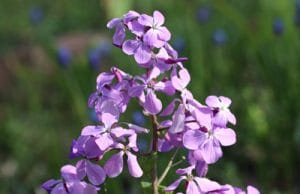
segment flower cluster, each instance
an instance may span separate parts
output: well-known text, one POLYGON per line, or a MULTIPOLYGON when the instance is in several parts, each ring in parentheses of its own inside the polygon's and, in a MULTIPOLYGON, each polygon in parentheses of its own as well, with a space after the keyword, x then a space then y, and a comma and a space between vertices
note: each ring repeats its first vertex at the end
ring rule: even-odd
MULTIPOLYGON (((126 55, 133 55, 138 66, 145 69, 145 73, 141 75, 131 75, 115 67, 108 72, 101 73, 97 78, 96 91, 89 96, 88 106, 95 110, 99 122, 98 125, 88 125, 82 129, 80 137, 71 144, 70 158, 80 158, 75 166, 69 165, 63 166, 61 170, 62 180, 50 180, 43 184, 44 188, 52 194, 63 193, 73 193, 88 194, 96 193, 107 177, 117 177, 123 171, 124 159, 127 160, 127 165, 130 175, 137 178, 143 176, 143 170, 139 164, 138 159, 141 155, 137 142, 139 134, 152 132, 151 150, 145 155, 160 152, 168 152, 176 149, 184 149, 188 151, 187 163, 188 167, 175 171, 181 177, 164 190, 168 192, 175 191, 182 181, 186 182, 186 194, 206 194, 210 193, 227 194, 256 194, 260 191, 249 185, 246 192, 229 185, 222 185, 207 178, 208 165, 215 163, 222 157, 222 146, 230 146, 236 142, 236 133, 226 125, 236 123, 236 119, 229 109, 231 102, 229 98, 222 96, 208 96, 203 104, 197 101, 187 87, 191 79, 189 72, 181 63, 188 59, 179 57, 176 51, 168 42, 171 38, 171 34, 164 24, 165 17, 158 11, 154 11, 153 15, 140 14, 134 11, 130 11, 121 18, 115 18, 108 22, 107 27, 116 29, 113 38, 113 44, 122 50, 126 55), (132 98, 136 98, 145 115, 151 118, 154 127, 150 130, 134 124, 120 121, 120 115, 125 112, 129 103, 132 98), (165 107, 159 97, 163 95, 172 96, 171 103, 165 107), (107 152, 111 155, 102 168, 98 163, 107 152), (131 39, 126 38, 128 31, 132 34, 131 39)), ((158 187, 162 180, 163 175, 156 185, 158 187)))

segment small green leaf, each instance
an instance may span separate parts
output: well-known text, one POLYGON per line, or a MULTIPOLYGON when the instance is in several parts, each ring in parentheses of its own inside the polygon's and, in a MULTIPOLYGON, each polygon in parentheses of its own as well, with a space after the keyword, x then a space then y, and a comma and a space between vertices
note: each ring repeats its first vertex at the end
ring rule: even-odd
POLYGON ((141 184, 142 188, 152 187, 151 186, 152 184, 150 182, 142 181, 141 184))

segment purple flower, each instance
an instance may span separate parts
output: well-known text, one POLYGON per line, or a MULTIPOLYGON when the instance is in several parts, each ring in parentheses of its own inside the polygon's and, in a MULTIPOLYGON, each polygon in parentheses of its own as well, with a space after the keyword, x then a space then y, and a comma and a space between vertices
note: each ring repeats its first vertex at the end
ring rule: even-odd
POLYGON ((208 129, 204 127, 201 127, 203 131, 199 130, 190 130, 184 133, 183 138, 183 144, 187 149, 194 150, 199 150, 202 156, 206 163, 211 164, 211 163, 215 163, 222 155, 221 145, 225 146, 229 146, 234 144, 236 141, 236 137, 235 133, 232 129, 228 128, 220 128, 208 129))
POLYGON ((59 48, 59 49, 57 53, 57 58, 58 62, 63 68, 67 68, 70 64, 72 59, 72 55, 70 50, 66 47, 63 47, 59 48))
POLYGON ((61 168, 61 175, 63 179, 64 180, 52 180, 54 179, 49 180, 42 185, 43 188, 52 194, 66 194, 70 193, 83 194, 96 194, 99 189, 99 188, 96 187, 83 181, 80 181, 83 179, 77 173, 77 168, 71 165, 66 165, 61 168))
POLYGON ((125 146, 124 145, 119 143, 115 145, 115 149, 121 150, 117 153, 111 156, 111 158, 105 163, 104 168, 106 172, 106 174, 110 177, 115 177, 119 175, 123 170, 123 158, 124 154, 127 155, 127 162, 129 173, 134 177, 141 177, 143 174, 143 172, 137 161, 137 156, 132 153, 132 151, 136 152, 138 151, 137 142, 137 135, 133 135, 128 138, 129 139, 129 143, 125 146))
POLYGON ((171 36, 170 32, 169 31, 166 27, 162 26, 164 23, 165 18, 164 17, 159 11, 154 11, 153 13, 153 17, 150 16, 145 14, 140 15, 139 19, 138 17, 138 22, 143 25, 150 28, 149 29, 144 35, 143 38, 144 43, 149 46, 152 47, 161 48, 166 42, 170 40, 171 36))
POLYGON ((136 76, 135 79, 135 83, 129 90, 129 95, 133 97, 139 97, 139 99, 142 103, 145 110, 151 114, 156 114, 160 112, 162 108, 162 104, 159 98, 158 99, 154 91, 160 91, 168 95, 172 95, 176 92, 175 91, 170 81, 166 80, 160 81, 158 82, 154 80, 160 75, 160 71, 158 68, 154 67, 149 73, 149 75, 140 76, 136 76))
POLYGON ((212 181, 206 178, 202 178, 195 176, 192 175, 192 171, 194 168, 194 166, 191 166, 183 169, 179 169, 175 172, 180 175, 182 175, 177 180, 167 187, 165 189, 166 192, 171 192, 175 190, 183 180, 186 180, 186 194, 207 194, 211 192, 212 193, 215 191, 221 190, 222 186, 217 183, 218 182, 212 181))
POLYGON ((78 161, 76 165, 76 169, 77 175, 81 180, 85 177, 87 176, 89 181, 94 185, 98 185, 102 184, 105 180, 106 176, 104 169, 100 166, 89 161, 90 160, 83 159, 79 161, 78 161))
POLYGON ((151 57, 151 51, 150 47, 138 38, 135 40, 126 40, 123 45, 122 48, 123 52, 128 55, 134 55, 134 57, 135 59, 138 64, 144 64, 150 61, 151 57))
POLYGON ((236 119, 229 109, 230 104, 231 106, 231 101, 228 97, 220 96, 221 97, 213 96, 208 96, 205 101, 208 106, 213 109, 214 114, 213 121, 212 119, 213 124, 218 125, 216 126, 226 127, 227 122, 229 122, 235 125, 236 123, 236 119))
POLYGON ((273 23, 273 31, 275 35, 279 36, 283 34, 284 30, 284 24, 282 20, 283 19, 278 18, 274 20, 273 23))
POLYGON ((183 91, 186 88, 190 81, 190 77, 189 72, 184 68, 182 66, 178 72, 178 76, 177 73, 176 68, 173 68, 171 75, 171 79, 173 87, 177 90, 179 91, 183 91))

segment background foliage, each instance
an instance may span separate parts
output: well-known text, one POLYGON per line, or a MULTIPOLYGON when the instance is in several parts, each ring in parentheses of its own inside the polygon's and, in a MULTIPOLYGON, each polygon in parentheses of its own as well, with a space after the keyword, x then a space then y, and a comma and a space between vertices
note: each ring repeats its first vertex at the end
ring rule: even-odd
MULTIPOLYGON (((246 0, 242 1, 224 0, 201 1, 157 0, 108 0, 104 1, 58 0, 47 1, 29 0, 0 0, 0 133, 0 193, 26 194, 31 193, 44 193, 38 186, 50 177, 59 177, 59 168, 64 164, 70 162, 67 157, 71 140, 78 136, 83 126, 94 122, 93 114, 87 107, 86 102, 89 95, 95 88, 95 79, 98 73, 116 65, 129 72, 139 72, 130 57, 125 56, 110 44, 111 33, 105 27, 108 20, 113 17, 119 17, 130 9, 151 14, 156 8, 166 15, 166 25, 173 34, 172 41, 181 55, 189 58, 186 67, 190 70, 192 78, 190 88, 196 98, 203 102, 206 96, 211 94, 228 96, 233 99, 232 111, 237 114, 238 123, 235 128, 238 135, 238 144, 225 149, 225 157, 209 169, 209 176, 223 183, 227 182, 239 186, 254 184, 265 193, 277 194, 300 193, 299 163, 300 159, 300 81, 299 77, 300 73, 300 3, 293 0, 288 1, 276 0, 246 0)), ((139 181, 129 178, 126 173, 118 180, 108 180, 106 186, 108 193, 141 193, 139 181)), ((142 117, 133 102, 124 117, 124 119, 148 126, 148 121, 142 117)), ((174 178, 169 177, 164 184, 169 184, 174 178)), ((161 162, 161 168, 167 162, 166 157, 161 162)), ((146 146, 144 140, 139 143, 146 146)))

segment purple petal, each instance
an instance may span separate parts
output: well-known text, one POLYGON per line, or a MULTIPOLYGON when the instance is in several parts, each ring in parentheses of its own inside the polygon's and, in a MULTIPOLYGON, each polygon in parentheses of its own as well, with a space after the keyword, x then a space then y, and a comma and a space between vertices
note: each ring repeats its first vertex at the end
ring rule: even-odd
POLYGON ((198 130, 188 130, 190 131, 185 132, 183 136, 183 144, 186 148, 191 150, 195 150, 199 149, 199 148, 205 141, 207 139, 206 134, 198 130))
POLYGON ((158 145, 157 145, 159 153, 160 152, 167 152, 174 148, 174 145, 171 144, 170 141, 169 141, 164 138, 165 139, 160 139, 159 137, 158 141, 158 145))
POLYGON ((131 148, 136 152, 138 152, 137 141, 137 134, 132 134, 134 135, 131 135, 128 139, 129 142, 127 146, 130 148, 131 148))
POLYGON ((77 175, 77 171, 75 166, 70 165, 66 165, 62 167, 60 171, 61 171, 61 175, 64 179, 64 180, 72 182, 70 181, 78 181, 79 179, 77 175))
POLYGON ((137 12, 130 10, 132 11, 130 11, 123 16, 124 23, 126 24, 130 21, 140 16, 141 15, 137 12))
POLYGON ((208 96, 205 101, 205 102, 209 107, 216 108, 220 108, 222 106, 221 102, 217 96, 208 96))
POLYGON ((224 96, 220 96, 219 98, 222 103, 223 106, 228 107, 230 106, 232 101, 231 100, 230 98, 224 96))
POLYGON ((150 28, 145 34, 143 37, 143 40, 145 44, 151 47, 161 48, 165 43, 166 42, 158 39, 158 34, 159 36, 160 31, 156 29, 150 28))
POLYGON ((234 125, 236 124, 236 119, 234 115, 235 114, 232 114, 228 109, 227 114, 227 120, 234 125))
POLYGON ((136 85, 138 86, 134 86, 130 88, 128 92, 129 96, 133 97, 137 97, 141 96, 143 91, 144 91, 145 87, 144 85, 136 85))
POLYGON ((153 67, 150 72, 149 77, 148 75, 148 80, 156 79, 161 73, 160 69, 156 67, 153 67))
POLYGON ((186 190, 186 194, 201 194, 197 185, 194 181, 188 181, 187 189, 186 190))
POLYGON ((132 176, 137 178, 142 176, 143 174, 143 172, 141 168, 138 163, 137 158, 136 156, 129 152, 126 152, 126 153, 128 157, 127 164, 128 164, 128 168, 129 172, 131 175, 132 176))
POLYGON ((163 25, 165 20, 165 19, 162 13, 156 10, 155 12, 154 10, 153 17, 153 18, 155 26, 158 26, 156 27, 163 25))
POLYGON ((151 27, 153 24, 153 18, 151 16, 144 14, 143 14, 139 16, 138 21, 139 23, 145 26, 151 27))
POLYGON ((213 133, 214 133, 214 137, 219 140, 222 145, 224 146, 228 146, 232 145, 236 143, 236 135, 234 131, 235 130, 233 130, 229 128, 216 128, 213 133))
POLYGON ((126 40, 123 45, 122 48, 123 52, 128 55, 132 55, 134 54, 141 43, 140 41, 136 40, 126 40))
POLYGON ((214 122, 212 123, 218 126, 225 127, 226 127, 228 119, 227 121, 227 112, 229 111, 220 110, 213 118, 212 122, 214 122))
POLYGON ((162 108, 162 104, 160 100, 158 99, 156 95, 152 90, 148 90, 148 94, 146 96, 144 106, 145 110, 149 112, 150 114, 154 115, 160 112, 162 108))
POLYGON ((134 34, 138 36, 142 36, 144 33, 144 26, 139 23, 136 21, 131 21, 133 22, 128 22, 127 27, 128 25, 129 30, 134 34))
POLYGON ((216 162, 222 155, 222 151, 220 145, 217 145, 215 144, 213 139, 210 139, 202 146, 201 151, 203 158, 204 159, 206 163, 211 164, 216 162))
POLYGON ((157 83, 154 88, 156 88, 154 89, 162 92, 170 96, 174 95, 175 93, 176 92, 174 87, 173 86, 171 81, 161 81, 157 83))
POLYGON ((183 180, 187 178, 184 176, 180 176, 179 179, 178 179, 172 183, 172 184, 165 188, 166 193, 167 192, 171 192, 175 190, 179 185, 182 181, 183 180))
POLYGON ((137 63, 142 64, 149 62, 151 58, 151 52, 150 48, 146 45, 143 44, 139 46, 136 51, 134 55, 134 57, 137 63))
POLYGON ((185 114, 185 110, 184 105, 180 104, 174 115, 173 120, 172 126, 170 127, 168 131, 171 133, 179 133, 183 131, 184 130, 185 114))
POLYGON ((167 28, 165 27, 159 27, 158 31, 159 29, 158 35, 158 39, 164 42, 166 42, 170 40, 171 38, 171 34, 167 28))
POLYGON ((194 166, 193 165, 185 168, 181 168, 176 170, 176 174, 182 175, 185 174, 189 174, 187 175, 192 174, 193 169, 194 171, 194 166))
POLYGON ((87 184, 84 189, 83 194, 97 194, 97 188, 95 186, 88 184, 87 184))
POLYGON ((48 191, 49 193, 53 188, 53 187, 57 185, 59 183, 63 181, 59 180, 57 180, 51 179, 47 181, 42 184, 42 188, 48 191))
POLYGON ((115 27, 116 25, 121 23, 122 21, 122 19, 120 18, 115 18, 111 20, 107 23, 107 28, 109 28, 110 29, 115 27))
POLYGON ((68 194, 68 193, 65 188, 63 183, 59 183, 59 184, 55 186, 51 192, 51 194, 68 194))
POLYGON ((201 191, 206 193, 212 191, 218 190, 221 189, 221 184, 220 186, 217 182, 209 180, 210 179, 204 178, 194 177, 195 180, 199 186, 201 190, 201 191))
POLYGON ((126 37, 126 33, 123 25, 122 24, 118 24, 116 27, 115 34, 114 32, 113 39, 113 44, 118 45, 116 46, 121 46, 124 41, 125 37, 126 37))
POLYGON ((183 69, 179 70, 179 77, 173 73, 171 80, 174 87, 176 89, 179 91, 182 91, 185 87, 186 89, 186 87, 190 81, 190 76, 188 72, 185 68, 181 68, 183 69))
POLYGON ((123 158, 124 152, 122 151, 118 153, 111 156, 111 158, 105 163, 104 168, 105 171, 108 177, 109 176, 111 178, 116 177, 122 172, 123 168, 123 158))
POLYGON ((120 138, 125 136, 129 136, 134 134, 134 131, 132 130, 125 129, 121 127, 116 127, 112 129, 111 128, 111 132, 115 137, 120 138))
POLYGON ((148 133, 149 131, 150 130, 136 125, 134 124, 129 123, 127 124, 130 129, 132 129, 137 133, 148 133))
POLYGON ((259 190, 256 188, 250 185, 248 186, 247 187, 247 194, 260 194, 259 190))
POLYGON ((86 160, 84 159, 80 160, 76 163, 76 172, 79 179, 80 180, 82 180, 86 175, 86 160))
POLYGON ((85 127, 82 130, 81 135, 84 136, 88 136, 92 135, 93 136, 98 136, 102 131, 103 133, 105 129, 101 126, 95 126, 89 125, 85 127))
POLYGON ((109 84, 111 83, 115 76, 115 75, 109 72, 110 73, 106 72, 104 72, 100 74, 97 77, 97 89, 101 89, 104 85, 109 84))
POLYGON ((98 185, 102 184, 105 180, 106 176, 104 169, 98 165, 94 164, 89 161, 87 161, 86 167, 86 171, 89 181, 94 185, 98 185))
POLYGON ((98 137, 95 142, 96 142, 96 143, 100 149, 100 150, 104 151, 109 147, 112 145, 113 145, 114 141, 110 134, 108 133, 104 133, 98 137))
POLYGON ((172 114, 175 108, 176 103, 178 100, 179 99, 174 99, 162 112, 160 115, 161 116, 168 116, 172 114))

